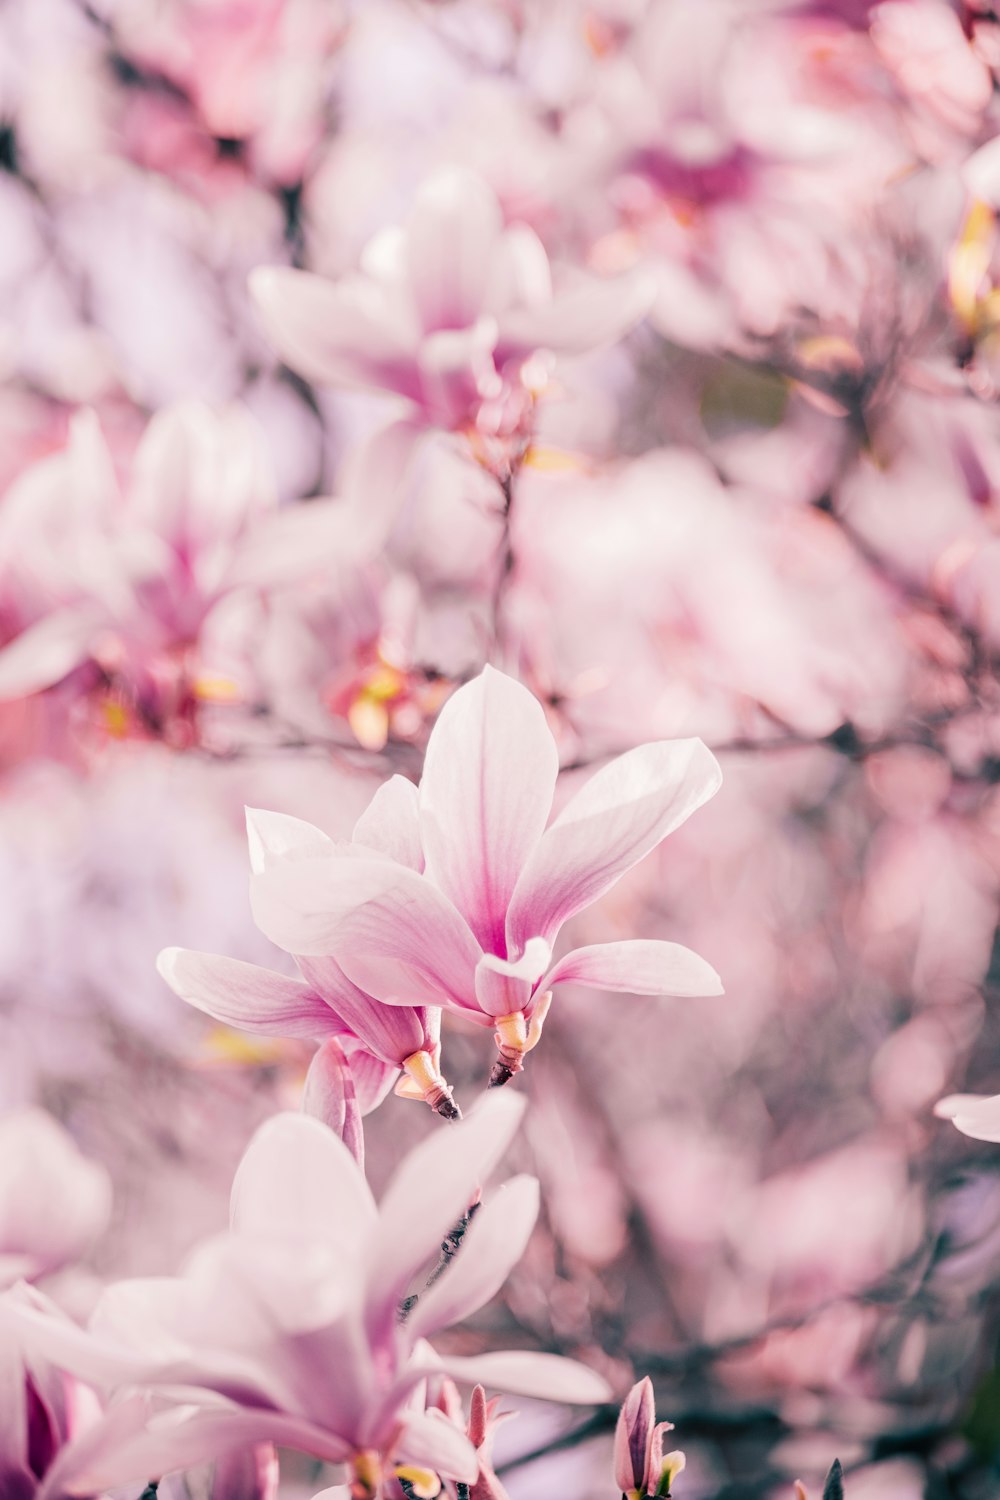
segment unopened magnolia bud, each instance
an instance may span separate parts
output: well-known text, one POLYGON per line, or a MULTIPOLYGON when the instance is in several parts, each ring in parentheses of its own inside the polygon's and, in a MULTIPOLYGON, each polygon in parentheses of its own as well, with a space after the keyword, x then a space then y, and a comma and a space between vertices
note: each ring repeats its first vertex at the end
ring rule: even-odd
POLYGON ((647 1475, 655 1421, 655 1400, 651 1381, 647 1377, 634 1385, 621 1409, 616 1427, 614 1446, 614 1475, 617 1486, 624 1495, 644 1496, 647 1492, 647 1475))

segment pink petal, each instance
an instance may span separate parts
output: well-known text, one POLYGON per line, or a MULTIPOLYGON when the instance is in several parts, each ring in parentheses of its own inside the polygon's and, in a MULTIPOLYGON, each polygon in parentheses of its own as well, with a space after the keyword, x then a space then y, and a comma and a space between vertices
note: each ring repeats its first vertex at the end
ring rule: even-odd
POLYGON ((105 619, 104 612, 97 606, 84 605, 78 608, 59 610, 30 626, 0 651, 0 700, 11 700, 39 692, 60 682, 88 657, 98 631, 105 619))
POLYGON ((291 269, 269 267, 256 269, 249 278, 249 289, 266 333, 279 355, 293 370, 316 382, 366 390, 396 392, 408 397, 414 394, 414 355, 398 325, 391 306, 378 284, 363 276, 353 276, 336 283, 310 273, 291 269))
POLYGON ((321 1045, 311 1062, 305 1081, 302 1104, 303 1113, 319 1120, 341 1139, 362 1171, 364 1167, 364 1140, 360 1109, 351 1071, 343 1049, 335 1038, 329 1038, 321 1045))
POLYGON ((376 431, 370 438, 352 447, 340 466, 340 488, 353 523, 352 551, 366 553, 381 549, 404 503, 416 455, 427 433, 427 427, 417 420, 401 418, 376 431))
POLYGON ((457 330, 443 330, 430 334, 422 341, 418 353, 418 366, 423 404, 434 426, 458 427, 477 411, 483 400, 483 392, 497 379, 493 356, 498 334, 496 319, 483 317, 470 327, 457 330))
POLYGON ((486 310, 495 314, 500 321, 501 330, 505 325, 505 315, 508 310, 529 309, 543 311, 552 299, 552 286, 549 259, 543 244, 535 231, 525 224, 513 224, 506 229, 494 256, 486 299, 486 310))
POLYGON ((487 666, 478 678, 458 690, 445 704, 430 736, 420 788, 421 830, 429 875, 465 917, 484 950, 507 957, 504 933, 507 906, 523 869, 541 837, 549 814, 558 770, 557 750, 540 704, 526 688, 512 678, 487 666))
POLYGON ((551 958, 551 946, 541 938, 533 938, 527 943, 523 957, 513 962, 506 961, 489 954, 484 955, 477 967, 475 981, 477 999, 482 1010, 492 1017, 509 1015, 513 1012, 526 1009, 537 984, 551 958))
POLYGON ((256 874, 285 862, 332 855, 336 847, 333 841, 323 832, 306 821, 289 815, 247 807, 245 811, 251 869, 256 874))
POLYGON ((428 1018, 426 1008, 385 1005, 360 989, 348 978, 334 957, 302 957, 297 960, 305 978, 349 1031, 383 1062, 397 1068, 413 1053, 428 1046, 428 1018))
POLYGON ((433 1409, 423 1412, 413 1411, 405 1413, 402 1418, 402 1431, 394 1449, 394 1457, 432 1469, 443 1477, 469 1483, 475 1480, 478 1470, 478 1457, 475 1449, 465 1434, 441 1412, 433 1409))
POLYGON ((588 946, 568 953, 551 969, 538 986, 539 990, 547 990, 560 983, 571 982, 594 988, 648 995, 695 996, 722 995, 724 991, 718 974, 704 959, 682 945, 656 940, 625 940, 617 942, 588 946))
POLYGON ((63 1452, 56 1464, 57 1472, 47 1476, 43 1495, 89 1496, 112 1487, 181 1471, 253 1443, 271 1441, 331 1462, 342 1462, 349 1454, 349 1444, 306 1420, 274 1411, 247 1410, 221 1405, 200 1410, 188 1405, 152 1412, 138 1431, 134 1430, 135 1414, 113 1406, 104 1419, 63 1452))
POLYGON ((319 1242, 342 1251, 352 1261, 375 1223, 376 1209, 368 1184, 346 1145, 333 1131, 308 1116, 285 1113, 273 1117, 257 1130, 235 1174, 231 1198, 231 1223, 234 1234, 319 1242))
POLYGON ((438 172, 420 191, 407 228, 406 241, 407 268, 415 304, 424 330, 459 329, 474 324, 482 310, 493 253, 504 225, 497 198, 483 179, 462 169, 450 168, 438 172))
POLYGON ((415 784, 397 773, 377 789, 368 807, 356 823, 352 837, 354 843, 383 854, 421 874, 424 868, 424 858, 420 838, 419 795, 415 784))
POLYGON ((554 1355, 522 1351, 501 1351, 470 1357, 447 1356, 442 1361, 443 1371, 462 1383, 475 1384, 512 1394, 530 1396, 571 1404, 596 1404, 606 1402, 612 1394, 607 1382, 594 1371, 576 1361, 554 1355))
POLYGON ((40 1108, 30 1108, 7 1115, 0 1123, 0 1279, 0 1285, 18 1275, 35 1276, 54 1271, 85 1253, 106 1227, 111 1213, 111 1182, 106 1168, 85 1158, 70 1135, 40 1108), (3 1274, 3 1261, 9 1256, 10 1277, 3 1274))
POLYGON ((358 857, 301 862, 272 869, 251 879, 251 903, 257 925, 272 941, 298 955, 334 954, 346 974, 365 992, 386 1003, 400 1005, 439 1004, 474 1007, 474 973, 481 951, 456 910, 423 876, 387 860, 358 857))
POLYGON ((574 796, 544 834, 515 888, 508 917, 507 936, 512 951, 520 951, 531 936, 541 935, 551 942, 564 921, 602 896, 623 875, 718 790, 722 775, 715 757, 699 739, 689 739, 645 744, 625 753, 594 774, 574 796))
POLYGON ((43 1360, 99 1389, 137 1383, 146 1377, 160 1362, 84 1328, 73 1322, 47 1298, 31 1288, 30 1296, 7 1302, 6 1306, 22 1348, 28 1357, 43 1360))
POLYGON ((639 323, 651 307, 655 296, 655 284, 642 273, 605 280, 589 276, 583 284, 559 294, 548 304, 511 309, 500 319, 500 352, 522 352, 544 349, 566 354, 580 354, 618 340, 639 323))
POLYGON ((633 1385, 620 1411, 616 1426, 613 1450, 613 1465, 616 1486, 623 1492, 634 1490, 645 1491, 651 1442, 655 1425, 655 1405, 653 1389, 649 1376, 633 1385))
POLYGON ((278 1459, 273 1444, 268 1443, 248 1448, 242 1448, 224 1455, 216 1461, 213 1472, 210 1500, 277 1500, 279 1479, 278 1459))
POLYGON ((26 1367, 14 1330, 4 1315, 4 1303, 0 1301, 0 1494, 5 1482, 12 1483, 11 1472, 15 1471, 27 1481, 28 1443, 26 1385, 26 1367))
POLYGON ((428 1291, 422 1292, 407 1321, 408 1335, 428 1337, 476 1312, 497 1293, 521 1258, 535 1224, 539 1208, 539 1189, 537 1179, 520 1175, 491 1195, 478 1210, 463 1240, 460 1250, 446 1272, 428 1291))
POLYGON ((164 980, 181 999, 226 1025, 254 1034, 310 1039, 323 1038, 341 1029, 338 1018, 317 992, 307 984, 248 963, 221 956, 170 947, 159 954, 156 967, 164 980))
POLYGON ((153 415, 147 426, 133 458, 129 491, 129 511, 142 525, 158 534, 173 548, 180 549, 192 540, 193 523, 192 506, 198 502, 198 468, 206 467, 215 435, 215 419, 211 411, 196 402, 179 402, 153 415))
POLYGON ((369 1277, 368 1296, 369 1318, 375 1328, 392 1327, 398 1304, 416 1273, 435 1257, 444 1238, 467 1211, 478 1188, 496 1166, 520 1125, 525 1101, 518 1095, 495 1093, 484 1098, 461 1122, 436 1131, 409 1153, 395 1173, 381 1201, 376 1255, 369 1277))
POLYGON ((304 504, 287 506, 257 522, 235 550, 220 580, 220 591, 243 587, 273 590, 309 579, 332 567, 343 553, 352 534, 353 517, 348 507, 340 500, 320 499, 304 504))
POLYGON ((375 1057, 364 1047, 348 1048, 350 1067, 360 1110, 363 1117, 372 1112, 384 1099, 398 1079, 399 1069, 394 1065, 386 1063, 375 1057))

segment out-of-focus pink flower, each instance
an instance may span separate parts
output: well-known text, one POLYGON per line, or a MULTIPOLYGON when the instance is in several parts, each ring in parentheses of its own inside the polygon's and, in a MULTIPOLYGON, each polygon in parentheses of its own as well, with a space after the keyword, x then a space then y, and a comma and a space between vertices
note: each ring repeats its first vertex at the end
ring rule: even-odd
POLYGON ((83 1156, 70 1136, 41 1109, 28 1109, 0 1119, 0 1288, 21 1279, 35 1280, 65 1266, 86 1252, 106 1227, 111 1211, 111 1183, 106 1169, 83 1156))
POLYGON ((474 1446, 442 1413, 416 1410, 408 1400, 424 1379, 442 1374, 560 1401, 589 1403, 606 1399, 605 1381, 579 1364, 552 1356, 509 1352, 439 1360, 423 1339, 469 1314, 494 1295, 522 1254, 538 1211, 537 1182, 524 1176, 513 1180, 480 1207, 449 1266, 414 1298, 408 1294, 504 1152, 521 1120, 519 1100, 493 1095, 464 1122, 432 1136, 405 1159, 377 1208, 362 1171, 336 1134, 306 1115, 278 1115, 257 1131, 232 1185, 231 1231, 200 1246, 180 1278, 123 1282, 106 1290, 86 1332, 35 1301, 14 1310, 24 1346, 102 1388, 141 1387, 157 1400, 175 1403, 151 1417, 143 1434, 118 1451, 108 1444, 87 1471, 94 1489, 185 1468, 240 1447, 271 1440, 334 1463, 351 1463, 373 1490, 395 1464, 416 1463, 450 1478, 473 1482, 479 1466, 474 1446))
POLYGON ((335 0, 186 0, 171 0, 166 4, 129 1, 114 5, 114 15, 124 50, 147 67, 164 74, 189 93, 205 130, 224 141, 249 141, 255 165, 265 175, 285 184, 297 180, 324 130, 329 59, 342 37, 345 21, 344 7, 335 0))
POLYGON ((936 0, 888 0, 875 6, 871 18, 871 38, 902 93, 937 117, 950 129, 972 138, 989 103, 993 86, 989 69, 976 54, 953 8, 936 0))
POLYGON ((409 405, 415 424, 466 430, 481 444, 510 443, 515 456, 531 433, 533 403, 547 376, 541 353, 573 355, 618 339, 642 317, 652 295, 643 277, 604 279, 581 274, 577 282, 555 292, 547 254, 534 232, 522 223, 505 227, 499 203, 487 183, 465 170, 447 169, 432 177, 420 191, 406 227, 384 230, 367 246, 360 271, 333 283, 313 274, 286 268, 260 268, 251 275, 251 291, 270 339, 289 365, 316 382, 396 395, 409 405))
POLYGON ((124 688, 127 702, 145 723, 163 729, 165 718, 189 719, 196 709, 198 640, 214 608, 237 588, 271 589, 310 572, 336 542, 328 507, 321 504, 291 508, 279 513, 265 458, 249 416, 236 406, 220 413, 192 403, 171 407, 153 419, 135 453, 126 493, 120 491, 112 458, 95 417, 87 412, 76 417, 66 449, 34 466, 12 487, 0 509, 0 608, 9 642, 0 653, 0 698, 15 698, 50 687, 87 662, 95 664, 101 680, 124 688))
POLYGON ((519 682, 489 667, 450 698, 430 735, 419 791, 398 777, 386 785, 364 819, 373 827, 377 817, 380 860, 358 858, 359 835, 346 853, 313 831, 311 849, 303 834, 303 856, 262 870, 251 882, 255 918, 266 935, 290 952, 335 956, 353 982, 390 1006, 410 1007, 429 1000, 483 1026, 495 1026, 500 1053, 493 1081, 506 1081, 537 1041, 554 986, 563 982, 643 994, 711 995, 723 992, 716 971, 689 949, 659 940, 629 940, 581 948, 552 963, 552 946, 563 923, 593 902, 716 792, 722 779, 718 764, 699 739, 639 745, 595 773, 547 827, 558 773, 557 750, 540 705, 519 682))
POLYGON ((20 1294, 8 1292, 0 1297, 0 1455, 0 1492, 6 1500, 35 1500, 43 1492, 40 1485, 74 1430, 74 1408, 85 1394, 40 1357, 28 1359, 22 1349, 16 1316, 12 1311, 20 1294))

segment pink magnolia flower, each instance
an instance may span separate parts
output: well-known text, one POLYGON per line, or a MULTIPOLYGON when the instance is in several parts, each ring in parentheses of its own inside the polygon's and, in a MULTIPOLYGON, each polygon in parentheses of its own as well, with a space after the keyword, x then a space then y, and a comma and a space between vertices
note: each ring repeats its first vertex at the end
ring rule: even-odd
POLYGON ((62 1268, 86 1252, 108 1224, 111 1208, 111 1187, 108 1173, 102 1166, 85 1158, 66 1131, 41 1109, 26 1109, 0 1119, 0 1288, 22 1279, 34 1280, 62 1268))
POLYGON ((554 1356, 509 1352, 441 1359, 423 1340, 467 1315, 495 1294, 520 1257, 538 1214, 537 1181, 516 1177, 480 1207, 449 1266, 414 1297, 409 1294, 506 1149, 521 1119, 520 1101, 493 1095, 463 1122, 436 1134, 409 1153, 377 1206, 359 1166, 335 1133, 305 1115, 278 1115, 257 1131, 232 1184, 231 1231, 199 1246, 180 1277, 121 1282, 105 1292, 86 1331, 37 1304, 18 1310, 25 1345, 100 1388, 141 1388, 158 1401, 142 1434, 122 1447, 99 1443, 79 1493, 176 1471, 257 1442, 273 1441, 330 1462, 351 1464, 359 1494, 373 1494, 396 1464, 413 1463, 466 1483, 475 1480, 479 1463, 473 1445, 440 1413, 417 1410, 409 1399, 423 1381, 441 1374, 561 1401, 587 1403, 606 1399, 606 1383, 586 1367, 554 1356))
POLYGON ((540 352, 572 356, 618 339, 642 318, 652 294, 641 277, 602 279, 587 274, 564 289, 554 290, 547 253, 534 232, 524 224, 504 225, 501 207, 490 187, 472 172, 446 168, 423 185, 406 227, 386 229, 369 242, 359 272, 332 282, 311 273, 276 267, 259 268, 251 277, 250 289, 271 342, 291 367, 319 383, 396 395, 408 404, 415 429, 426 425, 467 430, 484 441, 497 438, 522 446, 529 433, 534 399, 547 374, 540 352))
MULTIPOLYGON (((181 998, 225 1024, 253 1033, 320 1040, 335 1036, 345 1050, 362 1114, 374 1108, 403 1071, 397 1090, 407 1096, 424 1098, 440 1113, 452 1118, 458 1113, 440 1069, 439 1009, 419 1004, 392 1007, 379 1004, 352 982, 332 955, 296 957, 302 978, 296 980, 242 961, 170 947, 159 954, 158 967, 163 978, 181 998)), ((247 809, 251 870, 257 875, 325 855, 336 846, 314 826, 290 816, 247 809)), ((380 789, 354 833, 359 850, 376 851, 406 861, 410 856, 402 842, 406 824, 396 816, 402 778, 395 778, 380 789)), ((314 1070, 327 1069, 321 1048, 307 1082, 307 1094, 325 1087, 314 1070)))
POLYGON ((80 1392, 74 1383, 66 1382, 57 1370, 40 1357, 27 1358, 22 1348, 13 1307, 18 1294, 9 1292, 0 1297, 0 1452, 0 1492, 6 1500, 35 1500, 43 1492, 39 1487, 75 1429, 74 1407, 80 1392))
POLYGON ((621 1409, 616 1427, 614 1443, 614 1469, 615 1481, 626 1500, 641 1500, 648 1496, 668 1496, 674 1476, 684 1468, 684 1454, 678 1450, 663 1455, 663 1436, 674 1428, 670 1422, 656 1423, 653 1387, 649 1377, 634 1385, 621 1409))
POLYGON ((178 0, 163 4, 131 0, 114 4, 114 19, 125 51, 156 72, 165 74, 189 95, 207 131, 224 140, 249 141, 256 168, 283 183, 295 182, 323 134, 329 60, 342 37, 346 16, 337 0, 178 0))
POLYGON ((127 490, 120 490, 113 459, 93 413, 78 414, 65 450, 31 467, 9 491, 0 510, 0 609, 10 641, 0 653, 0 698, 16 698, 53 686, 85 663, 94 663, 105 681, 122 686, 142 721, 159 728, 170 714, 182 722, 195 711, 196 647, 217 604, 239 588, 271 588, 307 573, 332 545, 330 508, 311 505, 280 512, 263 454, 249 415, 236 406, 218 414, 194 403, 176 405, 153 418, 132 459, 127 490))
POLYGON ((582 947, 552 963, 552 946, 564 922, 599 898, 717 790, 722 777, 716 760, 699 739, 668 741, 638 746, 597 771, 549 823, 558 770, 557 750, 541 706, 518 681, 488 667, 477 679, 458 690, 443 708, 429 740, 420 791, 398 776, 383 787, 362 821, 368 831, 347 850, 330 843, 254 875, 251 894, 257 925, 280 946, 296 954, 335 955, 344 972, 369 994, 391 1006, 440 1005, 480 1025, 495 1027, 500 1054, 493 1082, 506 1082, 537 1041, 554 986, 565 982, 643 994, 710 995, 722 993, 718 975, 702 958, 675 943, 641 939, 582 947), (377 825, 380 859, 366 859, 358 853, 377 825))

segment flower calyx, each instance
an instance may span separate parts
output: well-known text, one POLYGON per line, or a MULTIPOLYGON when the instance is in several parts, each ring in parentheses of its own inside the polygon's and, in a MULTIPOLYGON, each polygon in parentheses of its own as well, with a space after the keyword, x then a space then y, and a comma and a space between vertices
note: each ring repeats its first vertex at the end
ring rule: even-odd
POLYGON ((543 1026, 552 1001, 552 992, 545 992, 534 1004, 530 1016, 521 1010, 496 1018, 495 1038, 498 1055, 490 1074, 489 1087, 493 1088, 503 1086, 516 1074, 523 1070, 523 1057, 539 1043, 543 1026))

